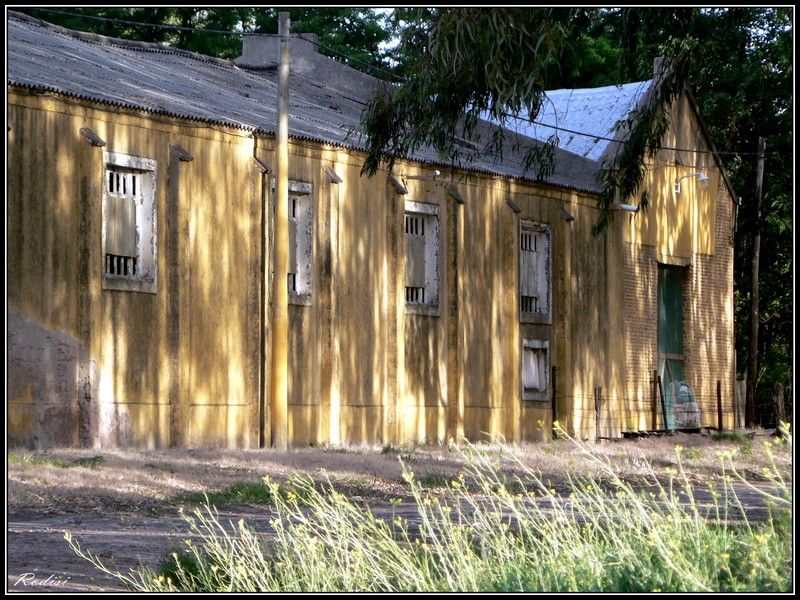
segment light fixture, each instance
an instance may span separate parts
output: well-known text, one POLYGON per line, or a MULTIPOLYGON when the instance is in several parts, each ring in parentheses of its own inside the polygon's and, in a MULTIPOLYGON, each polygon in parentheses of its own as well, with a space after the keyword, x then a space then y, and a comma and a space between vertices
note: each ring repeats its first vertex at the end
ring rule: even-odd
POLYGON ((625 211, 634 213, 638 213, 640 209, 640 206, 636 205, 626 204, 620 204, 618 209, 625 211))
POLYGON ((695 172, 675 179, 674 187, 673 190, 675 194, 681 194, 681 180, 692 177, 698 177, 698 181, 703 184, 705 184, 709 181, 709 177, 702 172, 695 172))

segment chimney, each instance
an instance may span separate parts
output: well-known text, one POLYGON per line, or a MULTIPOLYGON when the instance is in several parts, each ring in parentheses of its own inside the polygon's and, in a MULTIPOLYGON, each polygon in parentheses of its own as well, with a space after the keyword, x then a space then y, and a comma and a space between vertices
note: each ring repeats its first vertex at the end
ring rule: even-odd
MULTIPOLYGON (((243 39, 243 45, 242 56, 233 60, 238 67, 253 69, 276 69, 280 61, 280 35, 246 35, 243 39)), ((311 70, 317 56, 318 36, 312 33, 303 33, 299 34, 292 34, 290 40, 290 57, 292 69, 302 72, 311 70)))

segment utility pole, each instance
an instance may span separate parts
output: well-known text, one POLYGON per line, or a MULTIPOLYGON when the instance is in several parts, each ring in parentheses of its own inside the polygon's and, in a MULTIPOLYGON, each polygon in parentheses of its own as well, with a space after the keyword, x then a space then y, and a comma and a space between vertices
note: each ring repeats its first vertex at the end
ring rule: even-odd
POLYGON ((278 91, 278 114, 276 148, 277 181, 274 208, 274 218, 272 302, 271 332, 272 336, 271 375, 271 432, 272 446, 285 450, 288 444, 288 261, 288 138, 290 57, 289 52, 290 30, 289 12, 279 12, 279 33, 281 41, 281 56, 278 91))
POLYGON ((756 220, 753 241, 752 275, 751 280, 751 306, 750 317, 751 325, 750 348, 748 358, 748 367, 745 409, 746 427, 755 427, 755 398, 758 362, 757 360, 758 346, 759 316, 759 273, 760 239, 762 217, 761 213, 762 189, 766 144, 765 138, 759 136, 758 145, 758 159, 756 177, 755 197, 756 203, 756 220))

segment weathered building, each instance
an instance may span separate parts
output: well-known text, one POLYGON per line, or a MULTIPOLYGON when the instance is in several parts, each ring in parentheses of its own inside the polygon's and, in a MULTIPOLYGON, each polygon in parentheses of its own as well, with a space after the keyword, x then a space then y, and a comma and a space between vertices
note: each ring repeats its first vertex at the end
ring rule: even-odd
MULTIPOLYGON (((10 441, 29 445, 268 446, 278 427, 292 444, 441 442, 449 437, 501 435, 510 441, 548 436, 553 415, 582 437, 610 436, 682 423, 687 383, 699 405, 702 425, 716 425, 716 381, 720 380, 725 426, 733 425, 733 196, 690 94, 675 103, 664 149, 647 173, 650 209, 636 213, 618 209, 607 232, 593 237, 601 163, 619 142, 582 146, 563 137, 552 174, 539 182, 524 170, 521 153, 508 150, 499 162, 475 149, 475 160, 456 169, 425 148, 368 178, 360 174, 365 152, 358 132, 361 110, 379 82, 317 53, 313 36, 293 37, 290 113, 290 273, 289 389, 285 423, 269 394, 271 244, 277 40, 269 36, 246 37, 242 58, 229 62, 166 47, 74 32, 9 12, 7 93, 8 351, 7 403, 10 441), (655 393, 654 370, 662 375, 667 412, 655 393)), ((635 87, 552 93, 560 128, 581 93, 598 137, 614 137, 613 123, 646 97, 648 81, 635 87)), ((548 135, 525 129, 522 147, 548 135)))

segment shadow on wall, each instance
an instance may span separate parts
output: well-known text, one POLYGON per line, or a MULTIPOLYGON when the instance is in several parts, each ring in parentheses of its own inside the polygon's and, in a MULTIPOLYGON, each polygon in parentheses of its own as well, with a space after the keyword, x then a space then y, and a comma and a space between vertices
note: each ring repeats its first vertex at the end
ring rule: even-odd
POLYGON ((90 360, 83 344, 66 332, 51 330, 25 318, 14 311, 9 311, 7 347, 8 355, 8 369, 7 390, 9 443, 38 448, 58 446, 87 446, 92 444, 97 427, 96 418, 92 418, 91 403, 96 396, 97 368, 95 362, 90 360))

